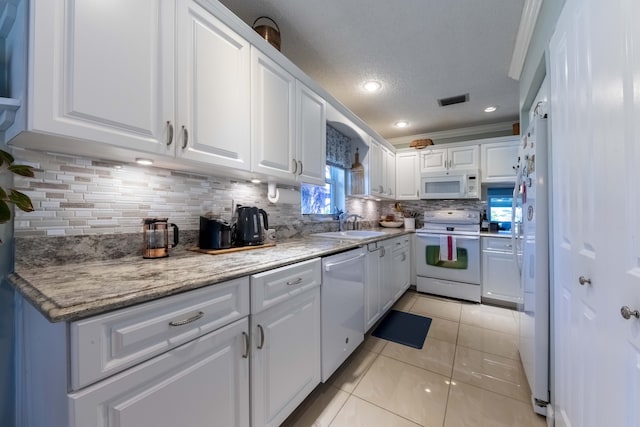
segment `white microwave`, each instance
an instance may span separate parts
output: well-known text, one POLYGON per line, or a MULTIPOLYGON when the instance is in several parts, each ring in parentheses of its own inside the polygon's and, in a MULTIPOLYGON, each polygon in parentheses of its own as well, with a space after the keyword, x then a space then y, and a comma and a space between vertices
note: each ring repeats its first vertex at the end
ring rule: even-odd
POLYGON ((479 199, 480 195, 480 178, 477 170, 465 170, 455 171, 456 170, 443 173, 429 173, 421 175, 420 184, 420 199, 479 199))

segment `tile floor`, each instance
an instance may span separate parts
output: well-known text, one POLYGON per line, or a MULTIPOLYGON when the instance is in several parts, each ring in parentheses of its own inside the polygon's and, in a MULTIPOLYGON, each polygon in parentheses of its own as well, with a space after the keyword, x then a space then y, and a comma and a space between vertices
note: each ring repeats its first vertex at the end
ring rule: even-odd
POLYGON ((292 427, 546 427, 546 420, 532 411, 529 399, 529 387, 518 355, 516 338, 517 328, 516 312, 506 309, 445 299, 409 291, 394 305, 395 309, 427 316, 433 319, 423 349, 419 350, 370 336, 364 342, 326 384, 321 384, 285 422, 283 426, 292 427))

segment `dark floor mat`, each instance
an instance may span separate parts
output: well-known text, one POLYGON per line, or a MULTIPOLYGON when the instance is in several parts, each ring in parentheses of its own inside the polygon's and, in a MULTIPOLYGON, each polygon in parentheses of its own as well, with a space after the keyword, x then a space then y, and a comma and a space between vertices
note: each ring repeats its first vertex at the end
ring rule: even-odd
POLYGON ((390 310, 386 316, 373 332, 373 336, 395 342, 415 348, 422 349, 427 334, 432 321, 431 318, 394 310, 390 310))

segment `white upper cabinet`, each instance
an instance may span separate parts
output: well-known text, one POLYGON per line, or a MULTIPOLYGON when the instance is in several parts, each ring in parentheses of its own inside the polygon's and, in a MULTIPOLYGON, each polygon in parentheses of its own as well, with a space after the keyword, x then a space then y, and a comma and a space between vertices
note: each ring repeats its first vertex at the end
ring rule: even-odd
POLYGON ((155 153, 165 153, 174 113, 174 38, 175 3, 156 0, 143 0, 134 2, 119 0, 105 2, 68 0, 51 2, 34 1, 29 3, 32 9, 32 52, 29 70, 29 107, 28 129, 38 132, 100 142, 120 147, 155 153))
POLYGON ((451 171, 456 169, 465 170, 479 169, 479 145, 470 145, 468 146, 462 146, 447 148, 436 148, 432 146, 423 149, 420 155, 420 172, 426 173, 435 172, 444 172, 447 174, 451 171))
POLYGON ((384 189, 385 191, 384 196, 391 199, 395 199, 396 195, 396 154, 388 149, 382 149, 386 154, 386 167, 383 174, 384 175, 385 185, 384 189))
POLYGON ((325 181, 326 141, 326 101, 299 81, 296 85, 297 112, 296 153, 295 159, 298 164, 298 179, 303 182, 324 185, 325 181))
POLYGON ((372 196, 391 199, 395 198, 395 154, 371 137, 367 156, 369 167, 369 184, 370 192, 372 196))
POLYGON ((174 136, 177 155, 190 160, 209 163, 244 170, 250 170, 250 101, 250 44, 200 6, 192 2, 178 2, 177 61, 177 115, 174 136))
POLYGON ((102 157, 128 159, 120 148, 140 152, 182 157, 196 162, 250 170, 250 45, 207 11, 192 1, 177 2, 154 0, 131 2, 123 0, 104 2, 67 0, 56 2, 33 2, 33 53, 30 65, 29 130, 64 137, 52 141, 53 147, 37 147, 56 149, 74 154, 97 155, 102 157), (79 144, 78 139, 90 142, 79 144))
POLYGON ((419 200, 419 181, 420 177, 419 170, 419 165, 418 152, 412 148, 411 151, 400 151, 395 154, 396 168, 396 200, 419 200))
POLYGON ((513 167, 517 161, 517 157, 519 144, 519 138, 502 142, 497 142, 481 144, 481 175, 483 183, 502 182, 515 182, 515 171, 513 167))
POLYGON ((326 154, 326 103, 320 96, 298 81, 278 64, 257 49, 252 47, 251 87, 252 95, 252 171, 279 179, 286 182, 299 181, 323 185, 325 181, 324 172, 326 154))
POLYGON ((294 158, 295 118, 295 78, 274 61, 255 48, 251 49, 251 72, 252 112, 252 151, 253 155, 252 170, 271 176, 288 180, 294 177, 298 167, 297 162, 294 158))

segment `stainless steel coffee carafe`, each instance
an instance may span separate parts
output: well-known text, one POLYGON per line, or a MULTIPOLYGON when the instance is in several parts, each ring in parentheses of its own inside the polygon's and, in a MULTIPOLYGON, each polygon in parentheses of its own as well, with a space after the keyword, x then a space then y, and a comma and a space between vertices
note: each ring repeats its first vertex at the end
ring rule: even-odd
POLYGON ((169 256, 168 248, 178 246, 179 236, 179 228, 173 223, 168 223, 168 218, 145 218, 143 221, 143 258, 160 258, 169 256), (169 227, 173 227, 173 242, 169 244, 169 227))

